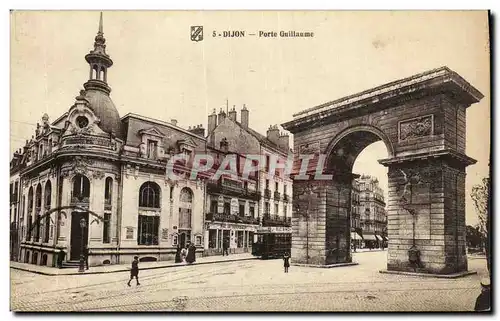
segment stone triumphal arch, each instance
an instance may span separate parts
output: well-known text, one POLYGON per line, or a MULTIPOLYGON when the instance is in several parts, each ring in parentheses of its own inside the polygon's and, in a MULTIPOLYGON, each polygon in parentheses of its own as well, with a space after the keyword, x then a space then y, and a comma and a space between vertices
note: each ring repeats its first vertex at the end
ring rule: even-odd
POLYGON ((440 274, 459 274, 467 271, 465 232, 465 168, 477 161, 465 155, 466 135, 466 108, 482 99, 483 95, 459 75, 446 67, 442 67, 315 107, 306 110, 295 115, 293 119, 282 126, 294 134, 294 147, 296 159, 306 154, 326 155, 325 172, 333 175, 331 180, 304 179, 294 179, 293 186, 294 207, 292 221, 292 258, 295 263, 324 266, 351 262, 350 245, 350 200, 352 181, 355 176, 352 172, 354 162, 359 153, 371 143, 382 140, 387 148, 388 158, 378 161, 388 168, 389 197, 388 202, 388 237, 389 241, 387 269, 391 271, 403 271, 440 274))

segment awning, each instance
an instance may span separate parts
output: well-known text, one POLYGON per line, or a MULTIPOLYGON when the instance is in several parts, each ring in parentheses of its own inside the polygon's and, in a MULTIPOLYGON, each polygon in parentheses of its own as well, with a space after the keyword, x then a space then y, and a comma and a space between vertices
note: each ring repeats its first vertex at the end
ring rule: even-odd
POLYGON ((366 242, 366 240, 371 241, 377 241, 377 239, 375 235, 374 234, 370 234, 362 233, 364 234, 363 237, 366 242))
POLYGON ((376 235, 378 234, 375 235, 378 240, 379 241, 383 241, 383 239, 381 235, 376 235))
POLYGON ((354 232, 351 232, 351 238, 352 240, 357 239, 361 239, 361 237, 354 232))
POLYGON ((382 236, 385 241, 388 241, 389 240, 386 236, 382 236))

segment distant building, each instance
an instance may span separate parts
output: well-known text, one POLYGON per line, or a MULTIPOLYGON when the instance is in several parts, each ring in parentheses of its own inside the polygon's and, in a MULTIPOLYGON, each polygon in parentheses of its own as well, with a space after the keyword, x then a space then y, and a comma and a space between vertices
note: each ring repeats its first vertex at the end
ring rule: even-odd
POLYGON ((387 243, 387 215, 385 205, 384 192, 380 186, 377 178, 366 175, 361 175, 356 181, 359 187, 359 213, 360 217, 359 222, 363 237, 363 246, 375 248, 383 245, 387 243))
POLYGON ((361 248, 363 241, 362 237, 361 220, 360 210, 361 206, 360 199, 360 186, 359 181, 355 179, 352 184, 351 197, 351 241, 352 247, 361 248))

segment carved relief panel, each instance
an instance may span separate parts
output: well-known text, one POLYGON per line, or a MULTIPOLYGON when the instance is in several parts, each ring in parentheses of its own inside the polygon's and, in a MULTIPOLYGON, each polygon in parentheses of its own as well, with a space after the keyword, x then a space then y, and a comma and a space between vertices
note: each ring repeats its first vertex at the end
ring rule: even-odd
POLYGON ((399 142, 404 142, 412 139, 429 136, 433 135, 434 131, 434 114, 419 117, 401 121, 398 124, 399 142))

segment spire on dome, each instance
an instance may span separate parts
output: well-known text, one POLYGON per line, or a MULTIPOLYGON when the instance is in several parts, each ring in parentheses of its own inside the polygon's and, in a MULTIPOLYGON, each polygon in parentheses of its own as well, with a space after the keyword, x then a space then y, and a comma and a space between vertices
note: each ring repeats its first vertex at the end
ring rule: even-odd
POLYGON ((106 47, 105 43, 106 41, 103 35, 103 12, 100 13, 99 25, 97 34, 95 38, 94 49, 89 52, 85 57, 90 66, 89 81, 83 85, 86 90, 93 89, 104 91, 105 93, 109 94, 111 90, 107 84, 107 69, 113 65, 113 62, 109 56, 106 52, 106 47))

